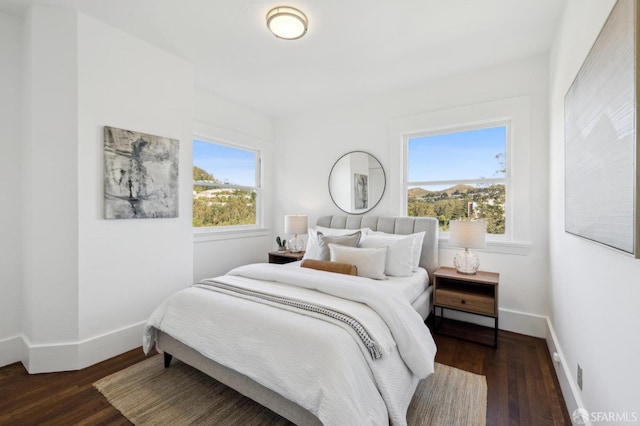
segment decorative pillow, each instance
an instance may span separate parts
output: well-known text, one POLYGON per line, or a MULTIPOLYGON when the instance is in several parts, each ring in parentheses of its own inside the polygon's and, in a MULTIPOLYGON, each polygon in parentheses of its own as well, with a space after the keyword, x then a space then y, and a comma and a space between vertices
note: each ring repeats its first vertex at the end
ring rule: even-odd
POLYGON ((315 229, 316 232, 321 232, 325 235, 348 235, 360 231, 362 236, 367 235, 370 230, 369 228, 353 229, 348 229, 328 228, 320 226, 316 226, 315 229))
POLYGON ((315 228, 308 228, 308 234, 307 245, 303 259, 321 259, 320 254, 320 247, 317 232, 319 231, 323 233, 323 235, 349 235, 354 233, 360 231, 362 236, 366 234, 369 230, 369 228, 357 229, 341 229, 327 228, 319 226, 315 228))
POLYGON ((324 235, 318 230, 317 235, 318 239, 320 248, 318 258, 318 260, 330 260, 330 255, 329 244, 333 244, 342 245, 353 247, 357 247, 360 241, 361 236, 361 232, 359 231, 349 235, 324 235))
POLYGON ((327 261, 311 259, 306 259, 302 261, 300 266, 302 267, 331 272, 350 275, 358 275, 356 266, 352 264, 343 263, 327 261))
MULTIPOLYGON (((414 238, 413 252, 412 257, 413 260, 412 265, 412 272, 416 272, 418 270, 423 244, 424 238, 426 233, 423 231, 418 233, 408 234, 414 238)), ((409 235, 392 234, 376 231, 369 231, 369 235, 383 236, 387 236, 391 238, 401 239, 409 235)))
POLYGON ((414 237, 410 235, 408 236, 395 235, 391 236, 383 235, 369 235, 360 243, 359 247, 364 248, 376 248, 387 247, 387 253, 385 267, 384 271, 386 275, 401 277, 411 276, 413 267, 413 255, 414 237))
POLYGON ((386 247, 380 248, 373 248, 369 249, 345 246, 333 244, 329 244, 330 254, 330 258, 332 262, 336 262, 352 264, 357 267, 358 276, 366 277, 381 280, 386 278, 384 271, 387 249, 386 247))

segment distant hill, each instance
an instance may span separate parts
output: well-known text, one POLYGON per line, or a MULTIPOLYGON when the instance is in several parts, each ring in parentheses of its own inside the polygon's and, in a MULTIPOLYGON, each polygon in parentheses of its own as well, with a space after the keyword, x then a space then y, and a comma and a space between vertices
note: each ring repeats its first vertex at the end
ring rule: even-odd
POLYGON ((473 186, 461 184, 459 184, 445 190, 438 192, 445 192, 449 195, 451 195, 454 193, 460 193, 465 194, 472 191, 477 190, 473 186))
POLYGON ((505 202, 505 185, 498 183, 491 185, 481 185, 477 187, 461 184, 437 191, 432 191, 421 188, 412 188, 408 190, 407 216, 416 217, 433 217, 438 218, 440 225, 440 230, 444 232, 448 231, 449 221, 455 219, 473 216, 487 221, 487 232, 494 234, 505 234, 505 216, 504 212, 505 202))
POLYGON ((410 201, 413 200, 423 199, 428 196, 431 198, 440 198, 440 194, 447 194, 449 197, 455 193, 460 194, 467 194, 471 192, 477 191, 477 189, 469 185, 459 184, 452 187, 448 188, 444 190, 436 191, 431 191, 421 188, 412 188, 408 190, 408 198, 410 201))
POLYGON ((415 199, 419 199, 424 198, 427 194, 431 192, 422 188, 412 188, 408 190, 408 196, 409 200, 415 199))

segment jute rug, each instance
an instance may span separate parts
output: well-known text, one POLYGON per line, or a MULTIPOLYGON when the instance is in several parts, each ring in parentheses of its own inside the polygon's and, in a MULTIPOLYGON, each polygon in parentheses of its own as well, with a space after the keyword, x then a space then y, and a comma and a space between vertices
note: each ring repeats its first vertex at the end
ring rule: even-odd
MULTIPOLYGON (((118 410, 135 425, 232 425, 236 426, 255 425, 292 425, 287 420, 191 367, 175 360, 170 368, 165 369, 160 354, 98 381, 94 385, 107 399, 118 410)), ((408 410, 407 420, 409 425, 484 425, 486 421, 487 389, 486 377, 436 363, 435 373, 420 383, 408 410)))

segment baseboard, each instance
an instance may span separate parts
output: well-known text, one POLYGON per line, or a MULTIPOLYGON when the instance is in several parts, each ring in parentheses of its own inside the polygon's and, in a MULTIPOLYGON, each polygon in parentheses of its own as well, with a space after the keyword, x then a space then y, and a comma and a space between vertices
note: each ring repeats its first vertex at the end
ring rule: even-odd
POLYGON ((141 322, 77 342, 50 344, 34 344, 22 335, 26 349, 26 355, 23 360, 25 367, 30 374, 63 371, 69 371, 81 369, 118 355, 142 345, 142 333, 145 322, 141 322))
POLYGON ((23 340, 21 336, 18 335, 0 340, 0 367, 22 361, 24 358, 24 345, 23 340))
MULTIPOLYGON (((547 331, 546 338, 547 344, 554 366, 555 370, 570 417, 579 408, 584 408, 580 393, 573 379, 569 368, 565 359, 551 321, 547 317, 547 331), (554 357, 554 352, 559 355, 554 357)), ((589 420, 585 423, 580 424, 592 425, 589 420)))
POLYGON ((128 351, 142 346, 143 328, 147 321, 143 321, 111 332, 82 341, 80 346, 79 355, 79 368, 83 368, 97 363, 121 354, 128 351))
POLYGON ((501 326, 498 328, 508 331, 540 338, 546 338, 546 332, 547 318, 544 316, 505 309, 500 309, 500 318, 501 326))
MULTIPOLYGON (((506 309, 499 309, 499 329, 540 338, 546 338, 547 334, 547 321, 546 317, 538 315, 525 313, 506 309)), ((445 316, 449 318, 473 323, 488 327, 494 327, 493 319, 491 318, 450 310, 445 310, 445 316)))

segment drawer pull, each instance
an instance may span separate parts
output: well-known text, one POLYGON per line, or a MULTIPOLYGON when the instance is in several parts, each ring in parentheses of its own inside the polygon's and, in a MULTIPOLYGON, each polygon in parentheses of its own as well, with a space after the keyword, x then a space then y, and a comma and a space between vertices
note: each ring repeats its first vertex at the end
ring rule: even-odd
POLYGON ((465 300, 461 300, 461 304, 465 304, 467 302, 465 300))

